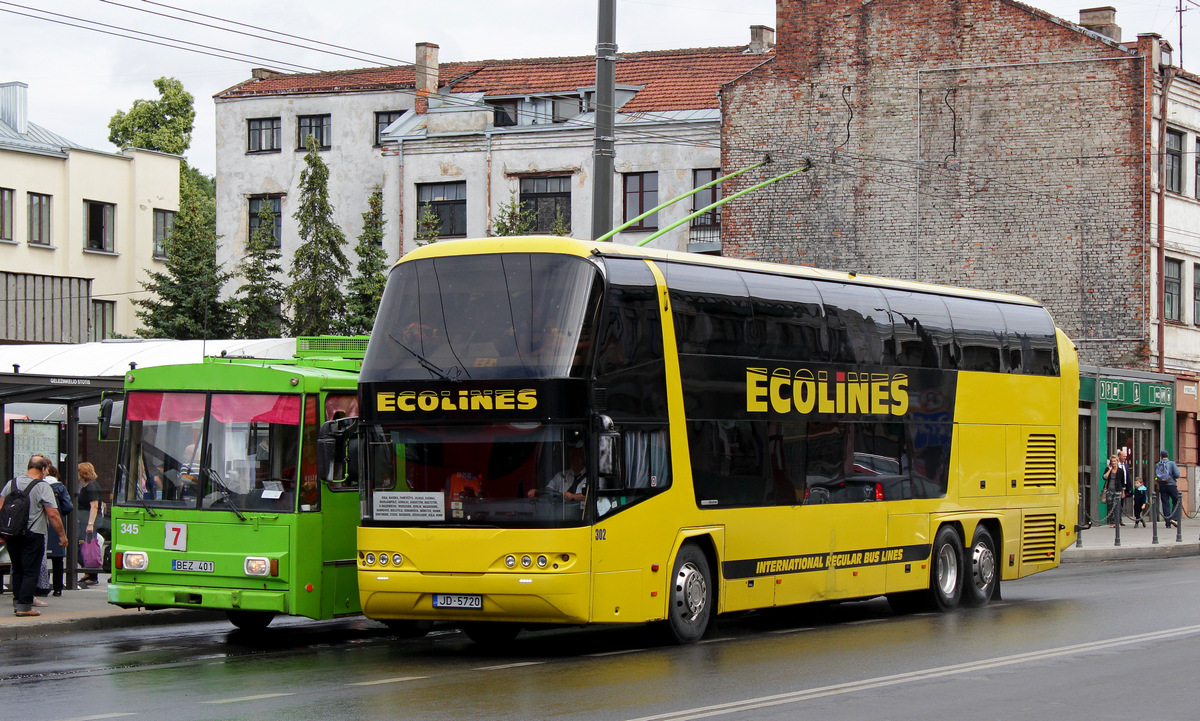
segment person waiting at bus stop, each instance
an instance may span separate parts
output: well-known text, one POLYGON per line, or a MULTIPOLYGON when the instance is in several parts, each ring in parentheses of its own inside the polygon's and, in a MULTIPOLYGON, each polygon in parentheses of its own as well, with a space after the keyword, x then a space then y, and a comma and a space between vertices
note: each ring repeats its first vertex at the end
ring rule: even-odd
POLYGON ((1121 457, 1122 451, 1110 458, 1108 467, 1103 475, 1105 481, 1104 498, 1109 510, 1108 521, 1110 527, 1116 527, 1120 523, 1123 500, 1128 494, 1128 473, 1121 457))
POLYGON ((1179 523, 1181 510, 1181 496, 1176 482, 1179 477, 1179 472, 1177 464, 1169 458, 1169 453, 1163 449, 1160 453, 1160 460, 1156 466, 1155 473, 1160 496, 1165 525, 1169 528, 1179 523))
MULTIPOLYGON (((554 475, 544 488, 545 492, 561 494, 564 500, 571 501, 583 501, 586 496, 588 481, 585 471, 585 456, 582 444, 576 444, 569 450, 569 469, 565 469, 554 475)), ((533 498, 537 493, 537 489, 530 489, 527 495, 533 498)))

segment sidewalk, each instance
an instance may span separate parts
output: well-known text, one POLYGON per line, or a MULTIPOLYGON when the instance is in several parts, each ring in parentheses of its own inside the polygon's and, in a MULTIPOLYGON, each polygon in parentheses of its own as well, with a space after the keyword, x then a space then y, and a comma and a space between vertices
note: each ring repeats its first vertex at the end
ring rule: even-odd
MULTIPOLYGON (((9 613, 0 612, 0 642, 80 631, 198 622, 225 621, 224 612, 208 610, 168 609, 151 611, 119 608, 108 603, 106 584, 84 590, 66 590, 61 597, 48 597, 39 617, 17 617, 9 613)), ((1130 520, 1121 529, 1121 546, 1114 546, 1116 530, 1103 525, 1085 530, 1080 534, 1083 543, 1070 546, 1062 555, 1062 563, 1094 561, 1163 558, 1200 554, 1200 519, 1185 519, 1182 526, 1182 542, 1176 542, 1176 530, 1158 526, 1158 544, 1153 543, 1153 528, 1134 528, 1130 520)), ((13 596, 5 592, 0 608, 6 609, 13 596)), ((107 581, 107 575, 101 575, 102 580, 107 581)))
POLYGON ((1080 532, 1081 543, 1077 543, 1063 552, 1062 559, 1063 563, 1105 560, 1119 560, 1174 557, 1200 554, 1200 518, 1190 519, 1184 517, 1181 526, 1181 542, 1176 542, 1177 530, 1173 528, 1167 529, 1160 520, 1157 530, 1157 545, 1153 541, 1154 527, 1134 528, 1132 520, 1125 519, 1126 525, 1120 528, 1120 546, 1115 545, 1117 529, 1111 528, 1105 523, 1080 532))

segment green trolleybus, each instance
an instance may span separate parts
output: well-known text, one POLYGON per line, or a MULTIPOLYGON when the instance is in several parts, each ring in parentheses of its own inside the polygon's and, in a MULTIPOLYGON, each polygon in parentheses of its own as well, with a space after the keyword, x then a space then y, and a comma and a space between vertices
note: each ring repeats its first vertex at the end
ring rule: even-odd
POLYGON ((357 415, 357 381, 367 337, 321 337, 298 339, 298 351, 292 360, 206 357, 202 363, 135 369, 126 374, 124 412, 112 520, 114 555, 108 601, 121 607, 220 609, 240 628, 264 628, 277 613, 321 619, 361 613, 355 578, 355 531, 360 519, 359 489, 352 479, 328 482, 317 474, 317 431, 324 420, 357 415))
POLYGON ((364 615, 386 621, 453 621, 476 640, 501 641, 532 625, 661 622, 679 643, 699 640, 715 614, 794 604, 885 596, 897 610, 983 605, 997 597, 1000 583, 1054 568, 1076 533, 1078 371, 1075 348, 1039 303, 1023 297, 826 271, 559 238, 533 237, 439 242, 407 254, 391 271, 360 375, 360 438, 365 439, 364 521, 358 532, 358 586, 364 615))

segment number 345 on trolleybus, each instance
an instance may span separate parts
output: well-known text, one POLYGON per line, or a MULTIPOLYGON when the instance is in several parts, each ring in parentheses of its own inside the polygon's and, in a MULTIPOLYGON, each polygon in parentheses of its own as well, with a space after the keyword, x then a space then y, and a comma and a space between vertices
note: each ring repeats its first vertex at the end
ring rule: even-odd
POLYGON ((352 478, 330 483, 317 475, 317 434, 324 420, 357 415, 357 379, 367 338, 322 336, 297 339, 298 351, 293 359, 205 358, 202 363, 134 369, 126 374, 124 411, 113 512, 114 555, 108 602, 124 607, 222 609, 239 628, 262 628, 278 613, 321 619, 360 613, 355 574, 355 531, 360 519, 359 491, 352 478))
MULTIPOLYGON (((1076 534, 1077 356, 1041 305, 1027 298, 856 275, 556 238, 444 241, 409 253, 391 272, 361 372, 359 436, 365 470, 363 523, 358 532, 358 586, 364 614, 389 622, 453 621, 480 642, 510 640, 524 625, 664 622, 678 642, 694 642, 704 634, 715 614, 807 602, 886 596, 897 610, 981 605, 998 596, 999 583, 1052 568, 1076 534)), ((323 464, 334 465, 348 430, 327 434, 323 464)))

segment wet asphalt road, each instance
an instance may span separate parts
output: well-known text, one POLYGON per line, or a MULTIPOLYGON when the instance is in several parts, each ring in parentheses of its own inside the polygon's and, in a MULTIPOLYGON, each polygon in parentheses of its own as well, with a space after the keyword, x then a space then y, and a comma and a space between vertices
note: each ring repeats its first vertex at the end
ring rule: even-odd
POLYGON ((685 648, 667 644, 654 627, 636 626, 526 632, 514 643, 494 650, 475 645, 454 629, 440 628, 424 639, 398 639, 380 625, 364 619, 329 622, 277 620, 265 634, 251 637, 221 622, 92 632, 4 643, 0 659, 0 707, 3 718, 26 721, 115 718, 191 719, 576 719, 594 721, 717 719, 872 719, 1129 719, 1190 720, 1200 717, 1200 693, 1195 679, 1200 661, 1200 558, 1074 564, 1003 586, 1004 599, 988 608, 899 617, 881 600, 832 606, 804 607, 725 618, 703 643, 685 648))

